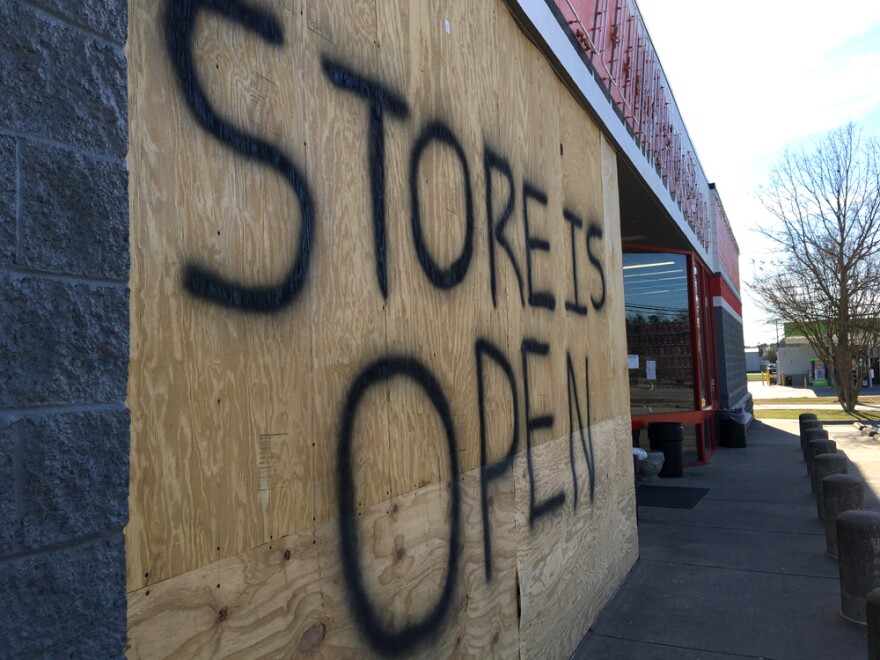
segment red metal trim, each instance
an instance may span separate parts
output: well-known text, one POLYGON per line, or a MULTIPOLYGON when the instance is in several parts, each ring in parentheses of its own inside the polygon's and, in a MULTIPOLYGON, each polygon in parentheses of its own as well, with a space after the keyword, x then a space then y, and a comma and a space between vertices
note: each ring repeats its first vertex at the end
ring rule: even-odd
MULTIPOLYGON (((704 336, 708 339, 705 343, 707 364, 707 372, 709 376, 711 385, 710 390, 709 404, 708 408, 716 413, 720 405, 720 393, 718 385, 718 366, 715 342, 714 310, 711 292, 711 284, 713 277, 707 269, 702 269, 706 302, 703 308, 704 312, 704 336)), ((718 450, 718 438, 715 432, 717 427, 713 419, 709 428, 710 436, 710 451, 707 460, 718 450)))
MULTIPOLYGON (((694 396, 693 405, 696 410, 703 410, 702 399, 702 369, 700 369, 700 345, 698 334, 702 327, 697 318, 697 312, 699 292, 697 290, 695 279, 699 271, 695 268, 693 254, 687 254, 687 277, 689 297, 689 309, 692 370, 694 374, 693 385, 693 392, 694 396)), ((697 427, 697 447, 698 461, 702 463, 707 462, 703 434, 703 426, 702 421, 697 427)))
POLYGON ((637 430, 646 429, 648 424, 658 422, 671 422, 680 423, 688 425, 695 425, 702 424, 705 419, 705 411, 699 410, 695 411, 688 411, 631 416, 631 430, 637 430))
POLYGON ((643 151, 647 160, 655 169, 702 246, 708 250, 714 217, 710 217, 709 204, 711 189, 696 154, 635 0, 555 0, 554 4, 594 70, 599 76, 612 104, 619 112, 634 141, 643 151))

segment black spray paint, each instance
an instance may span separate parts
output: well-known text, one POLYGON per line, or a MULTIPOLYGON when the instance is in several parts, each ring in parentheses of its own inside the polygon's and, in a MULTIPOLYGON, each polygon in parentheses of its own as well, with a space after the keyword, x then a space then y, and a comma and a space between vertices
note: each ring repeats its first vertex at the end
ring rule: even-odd
POLYGON ((511 167, 509 163, 503 156, 484 146, 484 171, 486 206, 486 215, 489 227, 487 232, 490 269, 490 285, 493 307, 497 307, 497 285, 495 243, 501 245, 510 261, 517 279, 521 304, 525 306, 523 278, 520 268, 511 246, 504 234, 505 228, 513 213, 515 196, 515 186, 511 167), (504 177, 508 185, 508 196, 504 207, 496 221, 493 206, 492 172, 497 172, 504 177))
POLYGON ((565 300, 565 308, 566 310, 582 316, 586 316, 588 310, 580 301, 578 285, 577 251, 576 231, 583 227, 583 222, 576 214, 567 209, 563 209, 563 218, 570 225, 571 243, 572 271, 571 269, 574 294, 574 301, 565 300))
POLYGON ((450 289, 460 283, 467 273, 473 252, 474 212, 469 168, 463 148, 449 127, 441 121, 435 121, 426 125, 413 146, 410 159, 409 178, 411 201, 411 219, 414 243, 418 258, 423 270, 432 284, 441 289, 450 289), (422 229, 422 220, 418 181, 419 163, 424 152, 434 141, 452 148, 458 159, 462 169, 465 198, 465 237, 460 256, 447 268, 442 268, 433 258, 424 241, 422 229))
POLYGON ((590 494, 590 503, 594 501, 594 487, 595 475, 591 421, 589 374, 589 359, 585 357, 585 367, 587 434, 585 438, 583 421, 575 374, 570 352, 566 353, 567 372, 567 383, 569 426, 569 452, 573 486, 573 508, 577 509, 578 495, 578 483, 575 465, 575 453, 574 448, 575 434, 578 434, 588 470, 590 494), (575 425, 573 411, 577 414, 577 425, 575 425))
POLYGON ((526 257, 528 293, 528 301, 531 306, 551 310, 555 309, 555 296, 549 292, 538 292, 533 289, 533 263, 532 252, 537 251, 550 252, 550 245, 547 240, 534 236, 530 230, 528 211, 529 199, 533 200, 546 207, 548 201, 547 194, 528 182, 523 182, 523 220, 526 248, 526 257))
POLYGON ((528 361, 529 355, 545 356, 549 354, 550 345, 533 339, 523 339, 521 346, 522 373, 524 392, 524 401, 526 421, 526 453, 530 487, 529 494, 529 527, 533 527, 539 518, 552 513, 561 507, 565 501, 566 495, 562 490, 538 503, 536 492, 536 479, 533 462, 531 437, 534 432, 543 429, 551 429, 554 422, 554 415, 547 414, 533 417, 531 413, 531 402, 528 371, 528 361))
POLYGON ((373 361, 358 376, 349 390, 344 408, 337 449, 339 529, 343 570, 351 599, 351 612, 374 648, 386 653, 404 653, 425 639, 439 626, 450 606, 459 563, 461 493, 456 441, 450 406, 438 382, 428 368, 416 359, 408 357, 390 356, 373 361), (369 388, 395 378, 405 378, 415 382, 422 388, 441 419, 445 431, 449 457, 450 483, 449 546, 444 586, 437 603, 422 619, 399 630, 389 630, 376 610, 367 593, 358 559, 359 546, 352 451, 354 425, 358 408, 369 388))
POLYGON ((284 42, 281 25, 271 13, 245 5, 237 0, 179 0, 168 4, 165 15, 166 46, 174 68, 181 91, 196 122, 233 151, 275 169, 286 180, 299 201, 301 215, 298 246, 288 273, 280 282, 265 286, 253 286, 240 283, 192 262, 186 265, 183 281, 185 289, 195 296, 222 306, 256 312, 277 312, 291 304, 303 287, 309 268, 315 212, 311 194, 305 177, 292 161, 277 147, 242 130, 218 114, 205 94, 197 75, 192 50, 192 41, 197 17, 202 10, 212 11, 256 33, 273 46, 280 47, 284 42))
POLYGON ((598 273, 601 283, 601 294, 598 300, 591 295, 591 302, 594 309, 598 311, 605 307, 606 295, 606 284, 603 267, 601 262, 592 250, 592 241, 597 240, 602 240, 603 236, 602 228, 596 222, 591 222, 588 229, 587 238, 587 249, 589 261, 598 273))
POLYGON ((321 62, 327 78, 337 87, 349 91, 367 100, 369 125, 368 132, 368 164, 371 186, 373 228, 376 257, 376 272, 380 290, 384 299, 388 297, 386 242, 386 232, 385 137, 384 118, 386 113, 398 119, 405 119, 409 117, 409 108, 405 99, 394 91, 373 80, 356 73, 351 69, 324 56, 321 62))
POLYGON ((485 579, 490 582, 492 578, 492 559, 488 493, 490 482, 501 477, 512 468, 517 448, 519 433, 519 418, 518 397, 513 369, 501 350, 485 339, 478 339, 475 346, 477 376, 478 406, 480 429, 480 467, 481 505, 483 529, 485 579), (486 401, 484 370, 484 357, 493 361, 504 373, 509 386, 512 403, 512 439, 508 450, 503 458, 488 465, 486 401))
MULTIPOLYGON (((339 527, 343 573, 349 590, 351 614, 374 649, 386 653, 404 653, 431 636, 448 613, 460 561, 461 490, 453 421, 448 400, 428 367, 412 357, 386 356, 367 365, 351 385, 342 414, 337 449, 339 527), (403 377, 418 383, 438 413, 445 431, 450 463, 450 498, 449 549, 443 591, 432 609, 421 620, 398 630, 390 630, 369 598, 358 559, 359 540, 356 519, 353 455, 353 435, 357 410, 371 386, 403 377)), ((244 131, 219 115, 208 100, 197 77, 192 51, 193 32, 200 10, 211 11, 257 34, 274 47, 285 43, 281 25, 270 12, 248 6, 238 0, 181 0, 169 3, 165 15, 166 44, 183 94, 196 122, 234 152, 275 169, 287 181, 299 200, 301 220, 298 248, 289 272, 281 282, 268 286, 251 286, 235 282, 193 263, 187 264, 183 284, 192 295, 219 305, 254 312, 274 312, 291 305, 303 287, 308 273, 316 213, 306 178, 282 150, 244 131)), ((465 151, 448 125, 436 120, 422 127, 410 153, 409 177, 414 248, 424 273, 436 288, 452 289, 465 278, 472 258, 475 223, 470 173, 465 151), (465 235, 459 254, 447 268, 437 263, 424 240, 419 192, 419 165, 426 150, 433 145, 453 150, 463 173, 465 235)), ((486 581, 493 579, 489 492, 492 483, 512 470, 520 436, 519 397, 515 374, 503 351, 484 338, 475 342, 480 439, 480 484, 486 581), (489 464, 486 371, 492 363, 503 371, 512 399, 512 437, 505 456, 489 464)), ((385 146, 386 116, 405 121, 411 114, 406 100, 397 92, 326 56, 322 58, 323 72, 332 85, 366 100, 368 118, 367 139, 377 283, 384 299, 388 297, 386 218, 385 146)), ((522 270, 505 232, 514 212, 517 192, 511 165, 504 156, 485 146, 483 155, 491 298, 497 308, 497 244, 502 247, 517 279, 521 304, 525 306, 525 285, 522 270), (492 176, 499 176, 507 182, 507 196, 501 209, 494 208, 492 176)), ((528 360, 549 355, 550 344, 527 338, 521 344, 527 470, 529 478, 529 524, 532 528, 541 517, 559 511, 567 497, 563 490, 538 501, 532 451, 532 434, 554 426, 553 414, 533 414, 528 360)), ((574 452, 577 437, 587 463, 592 503, 595 473, 592 436, 588 358, 585 362, 586 425, 570 353, 566 354, 570 457, 575 508, 579 497, 574 452)), ((550 242, 532 233, 527 212, 530 203, 548 206, 547 195, 533 184, 522 182, 522 208, 529 306, 555 310, 555 297, 550 291, 536 291, 533 282, 533 252, 550 252, 550 242)), ((576 238, 585 223, 573 212, 564 208, 563 218, 569 225, 572 238, 572 270, 574 301, 566 301, 564 309, 582 316, 588 313, 578 290, 576 238)), ((600 279, 601 295, 589 295, 593 310, 602 310, 607 299, 603 266, 592 246, 603 238, 602 228, 593 221, 586 230, 587 258, 600 279)))

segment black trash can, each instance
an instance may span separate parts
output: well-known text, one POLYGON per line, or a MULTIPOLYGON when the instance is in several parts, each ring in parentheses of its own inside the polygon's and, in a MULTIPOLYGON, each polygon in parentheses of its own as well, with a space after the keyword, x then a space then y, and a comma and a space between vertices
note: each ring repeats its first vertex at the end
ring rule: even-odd
POLYGON ((739 410, 722 410, 720 413, 720 438, 719 445, 723 447, 732 448, 744 448, 747 446, 746 435, 746 428, 752 417, 750 413, 739 410))
POLYGON ((682 448, 684 432, 683 425, 678 423, 655 422, 648 425, 648 433, 651 451, 662 451, 664 455, 664 464, 657 476, 664 478, 677 478, 683 476, 683 465, 682 448))
POLYGON ((636 429, 631 431, 632 435, 632 446, 637 449, 640 445, 640 429, 636 429))
POLYGON ((784 381, 785 386, 790 387, 792 387, 793 379, 792 381, 792 376, 785 376, 784 381))

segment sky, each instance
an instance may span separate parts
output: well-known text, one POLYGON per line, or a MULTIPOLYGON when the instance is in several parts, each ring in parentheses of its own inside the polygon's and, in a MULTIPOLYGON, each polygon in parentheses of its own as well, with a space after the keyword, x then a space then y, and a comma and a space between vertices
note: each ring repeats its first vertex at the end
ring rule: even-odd
POLYGON ((880 137, 880 1, 846 0, 832 3, 804 0, 636 0, 707 179, 716 184, 739 245, 743 301, 744 339, 747 346, 776 341, 777 331, 773 319, 756 304, 747 285, 753 274, 752 260, 773 259, 767 243, 755 231, 755 227, 768 226, 773 220, 758 200, 758 187, 767 181, 770 170, 787 148, 808 147, 825 133, 850 121, 860 124, 866 134, 880 137))

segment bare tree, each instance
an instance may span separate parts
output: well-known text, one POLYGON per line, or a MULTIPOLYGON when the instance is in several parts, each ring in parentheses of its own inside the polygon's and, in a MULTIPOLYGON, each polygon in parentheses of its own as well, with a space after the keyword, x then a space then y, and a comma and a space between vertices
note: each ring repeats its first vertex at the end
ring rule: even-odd
POLYGON ((864 137, 858 128, 849 124, 826 135, 810 150, 788 151, 771 172, 769 182, 760 192, 761 201, 777 220, 774 226, 758 230, 774 242, 780 255, 757 272, 752 285, 764 308, 801 332, 817 355, 829 367, 841 406, 847 412, 854 411, 862 385, 862 373, 857 367, 878 344, 880 339, 880 147, 876 139, 864 137))

